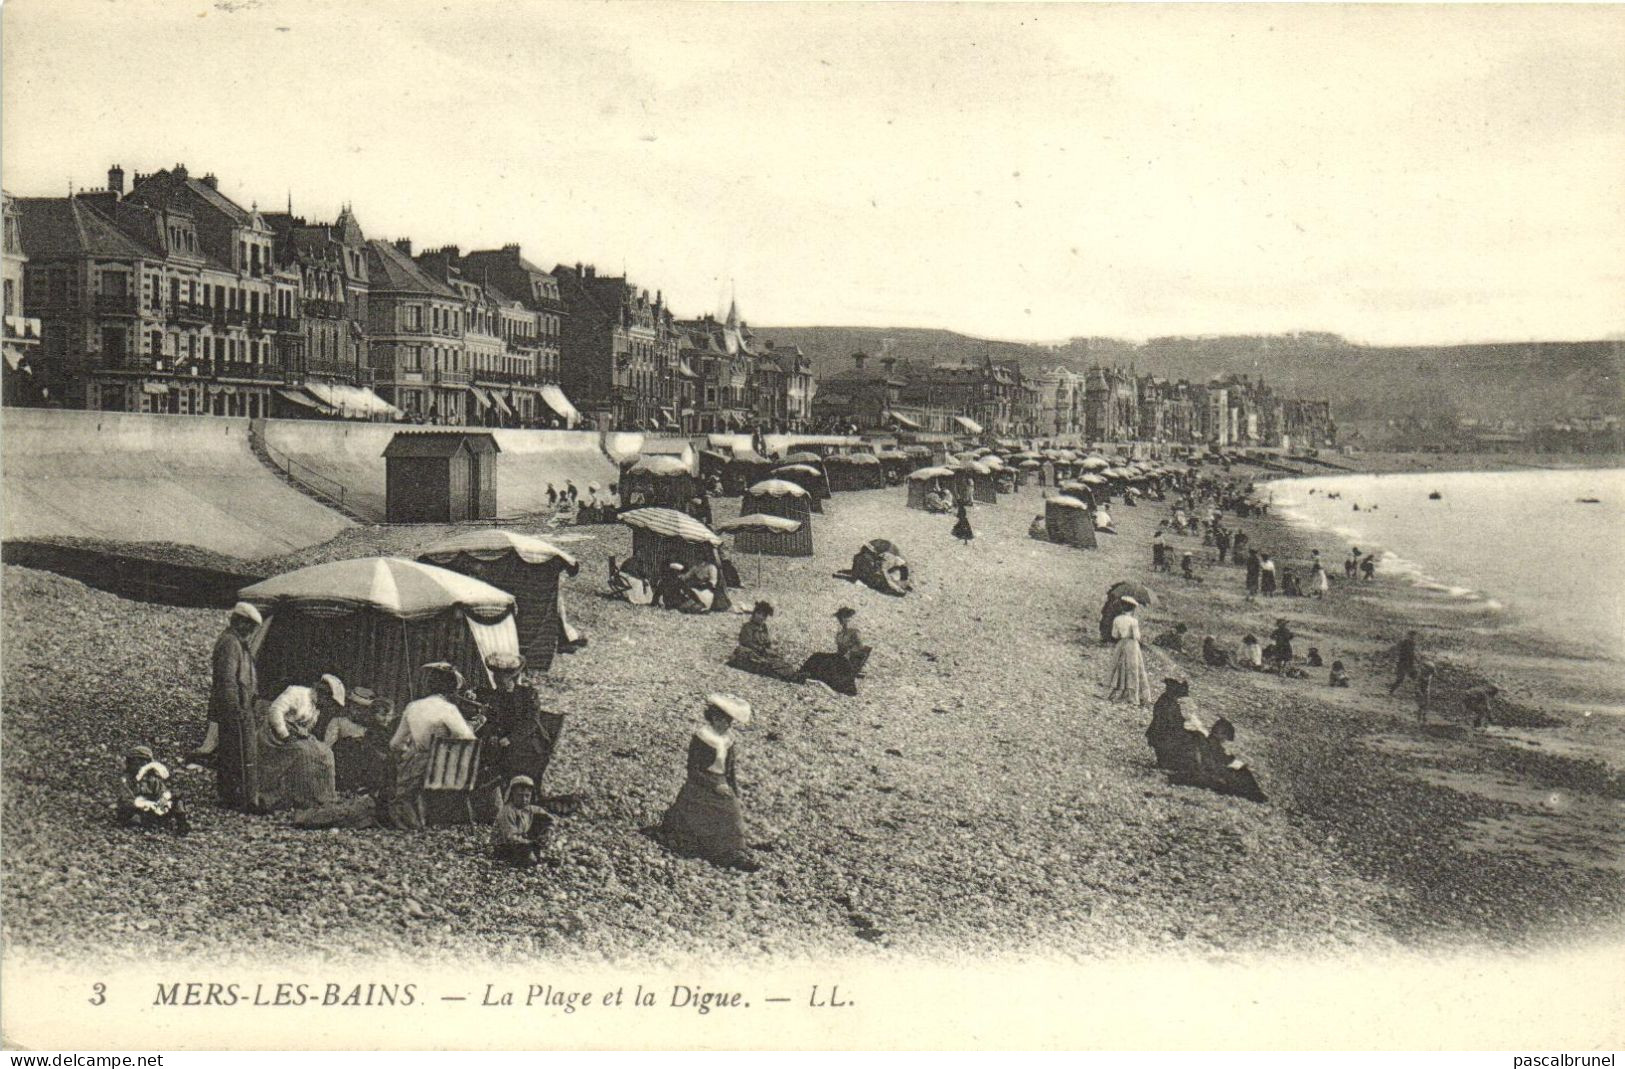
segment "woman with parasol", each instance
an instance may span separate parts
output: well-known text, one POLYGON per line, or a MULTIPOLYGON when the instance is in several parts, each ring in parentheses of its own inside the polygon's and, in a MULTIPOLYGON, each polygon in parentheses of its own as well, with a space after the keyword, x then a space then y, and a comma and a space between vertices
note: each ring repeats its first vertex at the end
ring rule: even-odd
POLYGON ((1134 616, 1140 600, 1126 595, 1119 599, 1123 609, 1111 623, 1111 635, 1115 645, 1107 683, 1109 696, 1113 700, 1139 706, 1147 704, 1151 698, 1151 684, 1145 667, 1138 619, 1134 616))

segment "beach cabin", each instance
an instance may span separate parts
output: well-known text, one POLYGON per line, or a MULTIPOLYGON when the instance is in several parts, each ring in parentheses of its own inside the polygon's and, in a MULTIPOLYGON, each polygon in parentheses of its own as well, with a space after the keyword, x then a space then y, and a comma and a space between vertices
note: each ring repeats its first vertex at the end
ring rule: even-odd
POLYGON ((386 520, 390 523, 448 523, 493 519, 497 516, 496 469, 500 449, 491 433, 459 431, 403 431, 394 435, 383 453, 386 466, 386 520))
POLYGON ((796 529, 760 530, 742 534, 736 543, 743 551, 790 556, 812 556, 814 552, 812 522, 812 497, 804 488, 786 480, 768 479, 751 486, 742 497, 740 509, 742 515, 779 517, 796 521, 800 524, 796 529))

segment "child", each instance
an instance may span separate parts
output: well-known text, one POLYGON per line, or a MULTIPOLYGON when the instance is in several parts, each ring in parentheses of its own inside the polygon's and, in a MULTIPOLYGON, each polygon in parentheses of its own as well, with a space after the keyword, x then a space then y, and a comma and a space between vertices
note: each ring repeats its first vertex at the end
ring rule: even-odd
POLYGON ((1262 670, 1263 666, 1262 649, 1257 638, 1249 633, 1244 637, 1241 652, 1241 668, 1257 671, 1262 670))
POLYGON ((1328 682, 1330 686, 1335 687, 1347 688, 1351 685, 1343 663, 1341 660, 1334 660, 1331 666, 1328 682))
POLYGON ((1186 581, 1191 581, 1200 582, 1201 580, 1195 575, 1194 568, 1194 555, 1190 550, 1183 553, 1181 560, 1182 576, 1186 581))
POLYGON ((1316 668, 1324 667, 1323 659, 1317 647, 1309 647, 1305 662, 1307 667, 1316 668))
POLYGON ((1472 717, 1472 725, 1476 730, 1490 725, 1490 702, 1498 693, 1498 688, 1492 685, 1487 685, 1467 692, 1463 697, 1463 707, 1472 717))
POLYGON ((184 836, 190 833, 190 824, 182 802, 168 787, 169 769, 154 759, 152 750, 146 746, 137 746, 126 756, 124 774, 121 778, 116 806, 116 821, 120 826, 142 828, 166 826, 177 835, 184 836))
POLYGON ((497 813, 493 827, 493 852, 496 859, 521 868, 534 867, 538 862, 542 847, 551 829, 552 818, 542 807, 532 804, 535 782, 528 776, 520 775, 512 778, 509 782, 504 800, 497 813))

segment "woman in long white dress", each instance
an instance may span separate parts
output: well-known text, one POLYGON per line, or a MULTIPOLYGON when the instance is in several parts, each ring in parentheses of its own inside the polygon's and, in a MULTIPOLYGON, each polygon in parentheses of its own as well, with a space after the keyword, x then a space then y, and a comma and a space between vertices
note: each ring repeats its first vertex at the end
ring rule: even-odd
POLYGON ((1115 643, 1108 680, 1109 697, 1113 700, 1137 706, 1145 706, 1152 700, 1151 685, 1144 663, 1139 623, 1135 615, 1139 603, 1131 597, 1123 597, 1120 602, 1128 608, 1114 619, 1111 626, 1111 635, 1115 643))

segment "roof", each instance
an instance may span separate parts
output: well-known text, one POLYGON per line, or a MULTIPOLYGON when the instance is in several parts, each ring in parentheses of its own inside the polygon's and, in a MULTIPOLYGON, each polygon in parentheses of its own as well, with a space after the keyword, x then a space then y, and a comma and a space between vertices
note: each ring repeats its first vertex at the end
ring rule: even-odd
POLYGON ((390 242, 371 240, 366 245, 373 291, 395 291, 424 294, 431 296, 461 299, 461 295, 449 286, 428 274, 410 257, 390 242))
POLYGON ((446 431, 402 431, 395 434, 382 454, 387 458, 396 457, 450 457, 466 444, 471 451, 479 453, 501 453, 493 435, 488 432, 446 431))
POLYGON ((76 198, 18 198, 14 202, 20 213, 20 233, 24 254, 34 261, 89 256, 119 258, 161 258, 163 254, 137 241, 117 227, 113 222, 82 199, 76 198))

